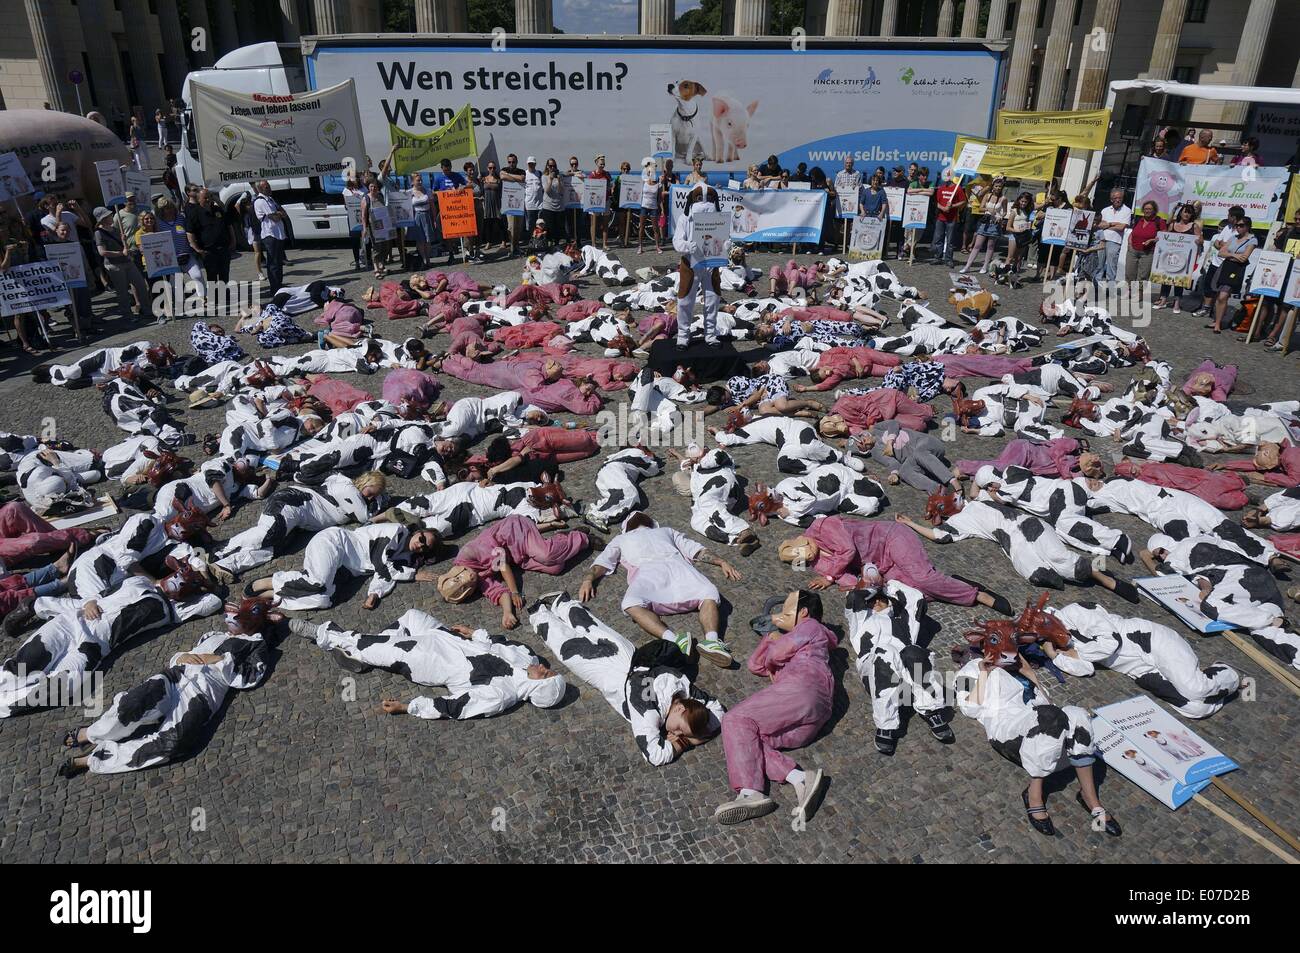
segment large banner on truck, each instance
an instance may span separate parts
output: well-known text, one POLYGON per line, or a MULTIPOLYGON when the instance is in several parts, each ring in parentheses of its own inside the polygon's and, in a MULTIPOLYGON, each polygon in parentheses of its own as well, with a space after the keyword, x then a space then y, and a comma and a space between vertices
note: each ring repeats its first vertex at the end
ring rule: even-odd
MULTIPOLYGON (((366 151, 352 83, 346 80, 336 85, 296 95, 243 94, 191 81, 192 108, 204 183, 211 186, 261 179, 308 177, 339 173, 349 166, 364 167, 366 151)), ((386 129, 370 141, 387 144, 391 141, 386 129)))
POLYGON ((666 124, 671 132, 671 151, 678 168, 688 168, 691 157, 702 155, 706 170, 742 170, 774 153, 784 167, 819 166, 832 177, 852 157, 860 168, 916 162, 936 170, 950 157, 955 135, 989 136, 993 119, 1000 55, 975 45, 957 49, 816 45, 794 52, 787 43, 647 40, 625 47, 605 38, 569 37, 511 43, 498 51, 483 43, 420 41, 383 43, 322 39, 305 59, 313 88, 353 79, 361 108, 364 135, 372 156, 385 154, 393 126, 416 136, 444 126, 468 101, 478 133, 494 134, 501 147, 522 156, 579 156, 586 169, 596 154, 607 154, 611 169, 624 159, 638 169, 647 146, 647 128, 666 124))

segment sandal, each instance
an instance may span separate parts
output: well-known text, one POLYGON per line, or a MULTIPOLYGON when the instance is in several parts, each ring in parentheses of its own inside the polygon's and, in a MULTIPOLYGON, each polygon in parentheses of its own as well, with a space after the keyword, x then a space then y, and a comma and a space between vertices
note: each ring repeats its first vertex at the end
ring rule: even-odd
POLYGON ((1030 806, 1028 794, 1028 786, 1022 792, 1022 800, 1024 804, 1029 822, 1034 829, 1045 836, 1054 836, 1056 832, 1045 805, 1034 807, 1030 806), (1035 818, 1035 814, 1042 814, 1043 818, 1035 818))
POLYGON ((62 743, 63 748, 77 748, 89 743, 83 742, 79 739, 80 732, 79 728, 68 729, 63 738, 62 743))
POLYGON ((56 773, 57 777, 64 779, 70 779, 88 770, 87 766, 75 764, 75 758, 67 758, 59 767, 56 773))

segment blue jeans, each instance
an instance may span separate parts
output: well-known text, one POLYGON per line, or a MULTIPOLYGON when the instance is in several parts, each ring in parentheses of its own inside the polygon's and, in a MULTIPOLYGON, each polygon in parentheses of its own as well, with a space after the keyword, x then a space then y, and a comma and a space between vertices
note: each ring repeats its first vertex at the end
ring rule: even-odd
POLYGON ((1114 281, 1117 277, 1118 262, 1121 251, 1121 242, 1108 242, 1105 246, 1102 264, 1097 279, 1105 281, 1114 281))
POLYGON ((951 265, 953 261, 954 253, 959 236, 960 221, 945 222, 941 220, 936 220, 931 245, 932 256, 937 260, 941 259, 951 265))

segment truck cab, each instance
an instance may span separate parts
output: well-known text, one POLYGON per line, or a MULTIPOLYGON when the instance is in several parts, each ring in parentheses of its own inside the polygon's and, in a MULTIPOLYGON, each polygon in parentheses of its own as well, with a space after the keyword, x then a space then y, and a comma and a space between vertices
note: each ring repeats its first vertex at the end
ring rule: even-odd
MULTIPOLYGON (((263 42, 233 50, 218 60, 212 67, 190 73, 186 78, 182 91, 182 137, 177 156, 176 175, 182 189, 189 183, 203 184, 199 152, 203 147, 196 137, 192 120, 190 84, 192 80, 211 86, 243 93, 269 93, 281 95, 304 92, 308 89, 299 46, 288 43, 263 42)), ((277 179, 270 182, 276 197, 289 218, 289 229, 295 240, 346 239, 348 235, 347 214, 341 198, 342 179, 331 175, 323 181, 318 178, 277 179)), ((220 201, 232 211, 242 196, 253 191, 253 183, 230 183, 219 189, 220 201)))

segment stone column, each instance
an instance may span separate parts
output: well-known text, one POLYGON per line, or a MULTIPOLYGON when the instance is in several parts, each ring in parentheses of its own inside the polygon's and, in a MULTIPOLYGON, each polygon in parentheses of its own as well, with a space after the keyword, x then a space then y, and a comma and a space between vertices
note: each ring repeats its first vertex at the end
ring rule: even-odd
POLYGON ((252 0, 222 0, 222 2, 227 3, 235 7, 236 22, 239 39, 239 46, 247 45, 265 39, 259 32, 254 15, 252 0))
POLYGON ((827 10, 825 35, 852 37, 862 35, 865 10, 866 5, 865 0, 830 0, 827 10))
POLYGON ((299 14, 296 0, 279 0, 279 11, 278 21, 283 42, 297 42, 301 36, 302 30, 299 21, 299 14))
POLYGON ((1114 45, 1114 37, 1122 0, 1098 0, 1091 31, 1095 35, 1099 30, 1105 38, 1104 50, 1094 50, 1092 36, 1085 36, 1081 62, 1078 104, 1075 108, 1086 111, 1101 108, 1107 100, 1109 64, 1114 45))
POLYGON ((215 0, 211 8, 215 36, 212 41, 215 55, 219 56, 239 47, 239 32, 234 8, 229 0, 215 0))
POLYGON ((115 45, 107 41, 106 31, 112 9, 110 0, 80 0, 77 8, 81 21, 83 33, 87 40, 87 56, 93 76, 94 87, 82 104, 86 112, 96 109, 102 113, 112 129, 112 107, 117 106, 125 114, 129 109, 120 64, 115 45))
POLYGON ((349 0, 349 32, 358 33, 379 33, 383 31, 383 23, 382 0, 349 0))
POLYGON ((960 34, 962 38, 979 38, 978 25, 981 4, 981 0, 965 0, 960 34))
POLYGON ((172 97, 179 97, 185 77, 189 70, 186 52, 189 48, 188 39, 182 35, 176 0, 157 0, 155 7, 157 11, 162 47, 165 93, 172 97))
POLYGON ((75 109, 76 97, 75 91, 70 91, 65 97, 65 90, 68 85, 66 64, 62 55, 62 47, 51 42, 51 36, 58 33, 53 6, 41 0, 25 0, 26 13, 32 37, 34 49, 49 102, 53 109, 61 111, 70 111, 70 106, 75 109))
MULTIPOLYGON (((1241 33, 1231 83, 1238 86, 1255 86, 1265 46, 1269 38, 1277 0, 1251 0, 1241 33)), ((1227 124, 1244 124, 1250 107, 1250 102, 1231 102, 1223 104, 1222 123, 1227 124)), ((1243 133, 1239 130, 1232 130, 1231 134, 1240 137, 1243 133)))
POLYGON ((1042 63, 1036 99, 1036 109, 1041 110, 1058 110, 1061 106, 1065 73, 1068 66, 1068 58, 1075 0, 1055 0, 1051 13, 1049 36, 1042 63))
POLYGON ((736 0, 735 7, 733 32, 735 36, 762 36, 768 33, 770 21, 770 0, 736 0))
POLYGON ((122 0, 122 13, 124 24, 138 26, 135 37, 126 45, 131 66, 138 103, 131 104, 141 106, 145 113, 151 115, 153 110, 165 102, 161 76, 157 55, 147 41, 149 10, 147 0, 122 0))
POLYGON ((211 66, 215 59, 214 41, 206 0, 185 0, 190 30, 201 29, 205 38, 202 50, 193 50, 194 38, 192 34, 185 36, 184 41, 196 66, 200 67, 211 66))
POLYGON ((1038 11, 1040 0, 1020 0, 1010 62, 1004 108, 1011 110, 1021 110, 1027 108, 1027 101, 1038 11))
POLYGON ((1008 0, 991 0, 989 17, 987 23, 984 38, 990 40, 999 40, 1005 38, 1005 25, 1007 14, 1008 0))
POLYGON ((937 30, 937 36, 941 38, 952 37, 955 18, 955 0, 941 0, 938 17, 937 30))
POLYGON ((517 34, 549 34, 553 32, 552 6, 550 0, 515 0, 516 30, 517 34))
POLYGON ((314 0, 314 10, 316 25, 316 33, 320 35, 329 35, 346 33, 350 30, 349 11, 346 0, 314 0))
POLYGON ((468 16, 466 0, 416 0, 415 7, 416 31, 422 33, 459 33, 468 32, 468 16))
POLYGON ((1167 80, 1171 78, 1189 0, 1164 0, 1156 29, 1156 35, 1148 68, 1143 78, 1158 80, 1167 80))
POLYGON ((897 23, 897 14, 898 0, 884 0, 879 35, 883 38, 889 38, 894 36, 897 23))
POLYGON ((670 35, 674 34, 675 6, 675 0, 640 0, 639 29, 641 35, 670 35))

